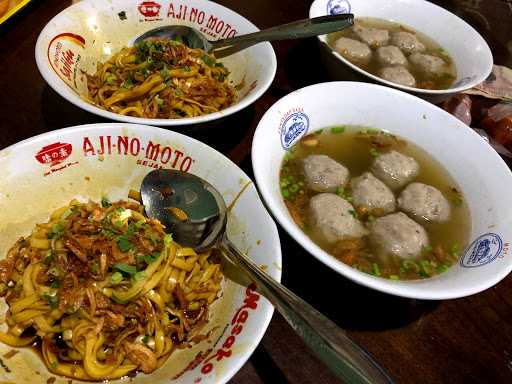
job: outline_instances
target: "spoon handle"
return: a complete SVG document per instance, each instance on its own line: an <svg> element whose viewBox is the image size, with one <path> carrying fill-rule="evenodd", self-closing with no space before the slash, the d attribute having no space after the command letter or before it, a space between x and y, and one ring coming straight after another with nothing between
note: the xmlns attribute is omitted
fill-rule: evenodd
<svg viewBox="0 0 512 384"><path fill-rule="evenodd" d="M242 270L255 282L258 288L283 316L291 326L304 340L311 349L337 376L349 383L371 383L376 384L393 382L385 372L373 359L370 355L348 337L346 333L335 324L289 290L277 282L265 273L232 243L225 236L220 245L221 250L236 264L240 265Z"/></svg>
<svg viewBox="0 0 512 384"><path fill-rule="evenodd" d="M303 38L325 34L342 30L353 25L354 14L341 14L339 15L323 16L309 19L305 19L274 27L254 33L242 35L232 38L213 41L209 41L212 45L212 52L219 48L238 45L243 45L245 48L260 42L268 41Z"/></svg>

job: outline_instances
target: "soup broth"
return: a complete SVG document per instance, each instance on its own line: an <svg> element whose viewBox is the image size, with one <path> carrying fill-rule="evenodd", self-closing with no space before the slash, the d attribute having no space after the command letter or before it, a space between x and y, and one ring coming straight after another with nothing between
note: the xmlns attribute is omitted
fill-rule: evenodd
<svg viewBox="0 0 512 384"><path fill-rule="evenodd" d="M470 213L459 187L445 169L434 159L419 147L387 133L362 127L341 126L328 128L306 136L290 150L283 162L280 175L280 185L283 198L293 219L312 240L324 250L340 260L364 272L389 279L415 279L431 277L446 270L457 261L462 250L467 246L471 227ZM349 169L351 179L368 171L377 157L391 150L395 150L416 160L419 165L419 174L412 181L423 183L437 188L449 202L451 213L449 220L445 222L420 222L427 232L430 245L422 249L421 255L413 260L403 260L395 256L383 258L378 252L367 236L357 239L345 239L334 243L325 241L312 227L309 209L310 199L319 193L308 188L305 181L303 166L304 159L313 154L326 155ZM363 207L356 207L352 213L367 228L381 215L366 211ZM351 203L351 192L349 182L345 188L338 187L335 193ZM393 192L397 198L403 187Z"/></svg>
<svg viewBox="0 0 512 384"><path fill-rule="evenodd" d="M424 34L401 24L377 18L365 18L355 18L356 24L366 28L375 28L388 31L391 36L395 32L408 32L416 36L419 41L425 48L421 53L426 55L430 55L441 59L446 63L436 74L424 72L419 65L415 64L411 61L410 52L403 52L407 58L407 62L404 66L415 79L415 87L426 89L447 89L451 87L457 77L455 64L449 54L436 42ZM386 67L393 67L397 64L390 65L381 63L377 57L377 46L370 46L371 50L371 58L369 61L361 62L356 61L344 54L340 52L345 58L362 69L378 77L383 77L381 71ZM349 38L354 40L361 41L360 37L356 34L353 28L348 28L343 31L332 33L327 36L327 42L334 50L336 41L341 37ZM380 46L389 46L394 45L392 40ZM396 83L401 82L389 80Z"/></svg>

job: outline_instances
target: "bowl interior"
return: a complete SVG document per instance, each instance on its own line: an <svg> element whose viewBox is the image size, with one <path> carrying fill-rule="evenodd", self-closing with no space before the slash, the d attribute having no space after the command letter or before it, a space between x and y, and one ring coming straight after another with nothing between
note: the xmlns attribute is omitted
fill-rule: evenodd
<svg viewBox="0 0 512 384"><path fill-rule="evenodd" d="M130 188L137 189L143 177L154 168L162 167L179 169L197 174L212 183L222 194L229 206L247 183L251 184L241 194L230 213L228 223L228 232L233 241L259 265L266 265L268 273L279 280L281 275L281 256L278 234L274 223L264 208L250 179L234 164L215 150L193 139L167 130L127 124L96 124L55 131L25 141L0 152L0 165L2 169L2 188L0 192L0 256L4 257L8 249L19 237L28 235L36 223L45 222L52 211L74 199L99 201L103 195L112 200L125 199ZM213 303L207 330L213 329L211 338L189 349L175 351L164 366L150 375L137 375L137 382L164 383L175 377L177 383L190 383L197 379L209 383L226 382L244 364L265 332L273 311L273 307L227 267L222 297ZM20 349L20 353L5 362L9 369L0 376L7 382L32 383L35 372L39 372L38 381L44 382L51 377L41 360L29 349ZM217 352L221 349L232 351L229 358L217 359ZM242 332L232 337L232 328L240 324L243 328ZM1 344L0 351L2 355L12 348ZM7 309L2 299L1 314ZM66 383L69 379L59 378L58 382ZM201 351L202 358L196 358ZM253 301L247 305L248 298Z"/></svg>
<svg viewBox="0 0 512 384"><path fill-rule="evenodd" d="M359 283L382 291L402 296L426 299L438 299L459 297L475 293L492 286L512 270L512 261L508 256L508 244L512 236L512 207L509 196L502 193L512 187L512 174L506 165L493 149L473 131L448 113L416 97L385 87L363 83L332 82L315 85L298 90L281 99L266 113L258 126L253 142L252 159L256 181L265 201L278 221L307 251L334 270ZM472 219L471 241L477 241L464 252L459 263L446 272L433 278L417 281L393 281L374 277L358 271L344 264L328 254L310 240L293 221L281 197L279 185L279 169L287 149L307 133L327 127L340 124L365 126L388 131L416 144L441 163L461 188L469 207ZM488 244L483 254L477 257L477 248ZM299 124L290 124L291 119L295 119Z"/></svg>
<svg viewBox="0 0 512 384"><path fill-rule="evenodd" d="M445 90L428 90L403 86L389 82L358 68L333 50L332 54L356 70L377 81L399 88L421 93L435 94L444 93L453 93L468 89L485 80L492 70L493 58L489 47L479 33L468 24L455 15L436 5L424 0L394 0L390 1L370 0L315 0L310 9L310 16L314 17L331 13L351 11L356 17L376 17L403 24L425 34L443 47L454 60L457 72L457 78L451 87ZM326 44L326 35L319 36L320 41Z"/></svg>
<svg viewBox="0 0 512 384"><path fill-rule="evenodd" d="M219 60L230 70L228 81L237 87L238 100L235 104L219 112L193 118L177 119L147 119L136 117L124 116L103 110L84 101L81 97L87 94L86 79L85 73L95 74L97 62L103 62L122 48L130 45L136 37L149 30L165 25L185 25L195 28L210 40L215 40L253 32L258 30L252 23L238 14L216 3L197 0L188 0L181 4L170 3L164 4L150 1L116 0L107 2L84 0L65 9L51 20L42 31L38 39L35 52L37 64L41 73L50 86L70 102L84 109L110 119L137 123L167 125L182 125L198 123L215 119L228 115L245 107L258 98L272 82L276 68L276 59L272 46L268 43L259 44Z"/></svg>

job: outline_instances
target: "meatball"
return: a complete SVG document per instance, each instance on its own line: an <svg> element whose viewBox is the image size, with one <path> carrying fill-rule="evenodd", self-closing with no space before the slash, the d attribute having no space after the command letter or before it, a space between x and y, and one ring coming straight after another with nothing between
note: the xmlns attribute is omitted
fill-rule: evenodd
<svg viewBox="0 0 512 384"><path fill-rule="evenodd" d="M400 209L419 220L429 222L442 222L447 221L450 217L450 206L447 200L439 190L432 186L416 182L407 186L401 193L398 198L398 205Z"/></svg>
<svg viewBox="0 0 512 384"><path fill-rule="evenodd" d="M335 41L334 48L337 52L350 61L363 64L369 62L371 58L372 53L368 45L353 39L342 37Z"/></svg>
<svg viewBox="0 0 512 384"><path fill-rule="evenodd" d="M406 86L412 87L416 86L416 81L414 77L405 67L401 66L397 66L395 67L386 67L381 70L380 75L382 78L391 82Z"/></svg>
<svg viewBox="0 0 512 384"><path fill-rule="evenodd" d="M409 58L411 63L417 67L418 69L427 74L434 75L438 75L442 74L446 64L444 60L436 56L426 54L418 53L413 53Z"/></svg>
<svg viewBox="0 0 512 384"><path fill-rule="evenodd" d="M358 238L367 235L368 232L361 222L355 218L355 211L353 206L347 201L336 194L328 193L321 193L311 198L309 204L309 215L310 223L316 232L329 243L334 243L340 240L352 238Z"/></svg>
<svg viewBox="0 0 512 384"><path fill-rule="evenodd" d="M379 256L385 259L392 255L403 259L413 259L417 257L421 254L423 248L429 246L429 241L428 236L424 228L402 212L399 212L376 219L370 226L370 240L378 250Z"/></svg>
<svg viewBox="0 0 512 384"><path fill-rule="evenodd" d="M376 48L387 44L389 40L389 33L387 30L369 27L364 27L360 25L356 24L353 28L354 33L356 34L361 41L367 44L373 48Z"/></svg>
<svg viewBox="0 0 512 384"><path fill-rule="evenodd" d="M349 173L348 169L328 156L324 155L310 155L303 160L303 171L307 187L317 192L334 192L337 187L346 185L349 179Z"/></svg>
<svg viewBox="0 0 512 384"><path fill-rule="evenodd" d="M407 32L402 31L396 32L391 34L391 40L390 44L395 46L401 49L404 53L409 54L416 52L424 52L426 49L425 45L419 41L415 34Z"/></svg>
<svg viewBox="0 0 512 384"><path fill-rule="evenodd" d="M393 66L394 65L402 65L402 66L407 64L407 59L399 48L395 46L386 46L378 48L376 53L377 59L381 64Z"/></svg>
<svg viewBox="0 0 512 384"><path fill-rule="evenodd" d="M352 196L352 203L358 208L363 207L367 208L371 214L383 215L395 211L395 198L392 192L385 184L370 173L368 171L362 175L351 180Z"/></svg>
<svg viewBox="0 0 512 384"><path fill-rule="evenodd" d="M419 165L416 160L400 153L394 150L392 151L379 155L372 164L371 168L371 172L388 186L392 189L397 189L405 185L414 179L419 174Z"/></svg>

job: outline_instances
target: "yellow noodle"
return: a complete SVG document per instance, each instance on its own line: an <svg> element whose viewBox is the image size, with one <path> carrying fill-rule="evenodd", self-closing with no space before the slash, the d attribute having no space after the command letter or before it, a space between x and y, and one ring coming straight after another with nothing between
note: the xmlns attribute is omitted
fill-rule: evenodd
<svg viewBox="0 0 512 384"><path fill-rule="evenodd" d="M98 65L96 73L88 78L89 94L84 99L104 109L125 115L131 114L139 117L156 118L178 118L198 116L219 111L228 107L236 101L236 92L234 87L228 84L227 78L229 73L225 67L218 63L213 55L209 55L200 49L191 49L178 42L166 40L145 42L130 48L123 48L104 63Z"/></svg>
<svg viewBox="0 0 512 384"><path fill-rule="evenodd" d="M164 226L144 216L142 206L120 202L104 206L93 202L83 203L72 201L69 205L58 209L51 214L48 223L37 225L30 236L15 245L7 254L15 259L16 270L10 278L17 283L11 286L6 284L1 294L11 296L5 322L9 331L0 333L0 341L14 347L31 345L39 336L44 361L50 371L76 380L99 381L120 378L138 369L147 369L149 373L163 364L175 348L172 336L186 345L196 322L204 326L208 311L205 306L216 298L221 286L222 275L218 265L209 262L210 252L198 254L192 249L181 247L163 232ZM143 247L158 246L158 252L140 253L139 242L143 236ZM126 53L118 62L124 66L137 59ZM102 245L101 254L86 252L87 247ZM80 230L81 224L86 228L95 223L101 228L91 232ZM33 337L20 337L30 326L37 334ZM115 64L108 63L101 67L107 77ZM139 318L128 313L143 313L145 324L136 324ZM76 252L83 246L87 264L82 260L84 254ZM191 310L196 310L197 319L190 318ZM123 261L108 260L115 255ZM59 337L58 355L54 354ZM200 329L198 325L193 335L197 335ZM111 247L111 251L104 251L105 246ZM141 194L131 193L137 199ZM43 245L52 251L42 250ZM76 267L67 270L68 264ZM131 250L123 250L127 245Z"/></svg>

